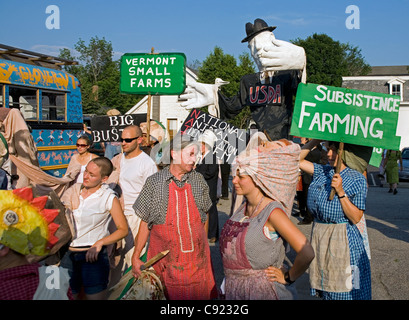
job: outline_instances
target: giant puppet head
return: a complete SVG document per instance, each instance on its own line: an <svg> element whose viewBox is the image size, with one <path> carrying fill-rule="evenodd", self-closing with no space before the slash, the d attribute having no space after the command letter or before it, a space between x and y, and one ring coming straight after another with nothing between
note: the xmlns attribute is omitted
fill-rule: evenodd
<svg viewBox="0 0 409 320"><path fill-rule="evenodd" d="M264 20L260 19L256 19L253 23L248 22L245 28L247 36L241 42L247 42L252 56L261 73L268 72L268 76L273 76L274 71L287 70L302 70L302 82L306 81L306 74L305 70L306 64L306 57L304 49L289 42L278 40L272 32L276 27L268 26ZM180 104L187 109L198 108L215 105L215 108L209 108L209 112L214 116L218 117L220 113L218 109L218 101L217 94L218 88L217 84L205 84L188 79L187 84L188 86L186 92L179 98L188 100ZM211 110L215 110L213 113Z"/></svg>
<svg viewBox="0 0 409 320"><path fill-rule="evenodd" d="M303 48L295 45L288 42L276 39L274 34L272 31L277 28L274 26L268 26L264 20L260 19L256 19L253 24L249 22L246 25L246 32L247 36L241 42L248 42L248 46L251 54L260 72L264 71L287 70L301 70L305 67L306 59L305 52Z"/></svg>

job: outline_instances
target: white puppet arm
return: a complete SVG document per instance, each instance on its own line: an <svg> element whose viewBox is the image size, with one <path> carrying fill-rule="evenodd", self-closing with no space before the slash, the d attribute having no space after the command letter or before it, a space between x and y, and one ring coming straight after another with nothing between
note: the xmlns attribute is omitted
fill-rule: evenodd
<svg viewBox="0 0 409 320"><path fill-rule="evenodd" d="M182 99L186 99L186 102L181 103L181 106L187 109L199 108L210 105L215 105L217 100L217 96L215 96L215 84L206 84L200 83L194 80L187 80L187 88L184 94L179 97Z"/></svg>

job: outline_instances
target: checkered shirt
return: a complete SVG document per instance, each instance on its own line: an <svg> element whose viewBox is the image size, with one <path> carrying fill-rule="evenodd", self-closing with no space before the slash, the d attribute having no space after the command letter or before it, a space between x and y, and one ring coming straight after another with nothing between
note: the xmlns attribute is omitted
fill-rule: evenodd
<svg viewBox="0 0 409 320"><path fill-rule="evenodd" d="M5 269L0 271L0 300L32 300L36 292L39 285L39 268L41 265L37 263L33 263L31 264L23 265ZM74 300L70 287L67 293L68 300Z"/></svg>
<svg viewBox="0 0 409 320"><path fill-rule="evenodd" d="M194 170L185 174L180 181L173 176L169 170L169 165L163 169L147 178L146 182L133 206L136 214L144 221L148 223L148 227L151 229L154 224L164 224L166 221L166 216L168 205L169 189L169 185L173 180L178 187L183 187L185 183L189 183L192 187L192 191L195 202L201 217L201 221L205 222L207 218L206 214L212 205L212 202L209 195L209 188L205 180L202 175Z"/></svg>
<svg viewBox="0 0 409 320"><path fill-rule="evenodd" d="M369 259L367 255L362 237L356 225L352 224L345 215L342 209L340 201L336 195L333 200L329 200L329 196L331 191L331 182L335 170L331 167L314 163L314 169L313 180L310 185L308 191L308 207L315 219L323 223L347 223L347 235L350 252L350 262L351 266L356 266L359 273L359 286L348 292L327 292L311 289L311 295L319 295L327 300L371 300L371 273ZM350 201L359 209L365 210L366 206L366 198L368 189L365 177L360 173L348 167L341 171L342 185L345 192Z"/></svg>
<svg viewBox="0 0 409 320"><path fill-rule="evenodd" d="M32 300L33 296L37 289L39 282L39 277L38 272L39 264L29 264L6 269L1 271L0 272L0 300Z"/></svg>

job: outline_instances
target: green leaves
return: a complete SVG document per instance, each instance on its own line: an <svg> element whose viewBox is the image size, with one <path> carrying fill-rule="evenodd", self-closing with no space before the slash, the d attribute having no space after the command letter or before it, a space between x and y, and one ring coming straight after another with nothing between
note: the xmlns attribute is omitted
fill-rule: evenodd
<svg viewBox="0 0 409 320"><path fill-rule="evenodd" d="M220 91L229 98L239 92L240 80L244 75L254 73L255 69L254 63L249 54L250 53L244 53L239 56L239 65L235 57L229 54L225 54L221 48L216 46L214 49L204 61L199 69L199 77L198 81L204 83L215 83L215 79L220 78L225 81L229 81L229 84L221 86ZM232 120L227 121L238 128L245 128L251 117L249 107L245 107L239 115Z"/></svg>
<svg viewBox="0 0 409 320"><path fill-rule="evenodd" d="M97 36L90 39L87 45L81 38L74 46L78 54L77 58L73 56L69 49L64 49L60 50L60 57L72 60L77 60L81 63L77 66L65 66L64 70L72 74L77 77L81 84L82 101L84 114L105 114L107 110L115 108L124 113L136 104L142 97L138 95L127 95L121 94L119 90L120 68L119 61L112 61L113 53L112 44L104 38L100 39Z"/></svg>
<svg viewBox="0 0 409 320"><path fill-rule="evenodd" d="M368 74L372 68L365 62L360 49L349 44L345 44L334 40L326 34L319 34L315 33L304 40L299 38L291 42L304 48L307 56L307 82L321 84L336 86L340 87L342 84L342 76L363 75Z"/></svg>

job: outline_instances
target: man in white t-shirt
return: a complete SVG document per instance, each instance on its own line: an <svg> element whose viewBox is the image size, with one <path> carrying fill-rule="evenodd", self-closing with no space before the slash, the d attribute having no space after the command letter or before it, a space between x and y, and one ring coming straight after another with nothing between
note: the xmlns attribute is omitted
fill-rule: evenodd
<svg viewBox="0 0 409 320"><path fill-rule="evenodd" d="M157 167L153 160L144 152L140 148L143 138L141 128L135 125L125 127L122 133L122 148L123 152L112 159L115 169L113 173L110 177L109 182L113 182L120 186L120 198L122 206L130 228L129 234L122 242L121 254L118 268L122 273L131 266L131 259L134 248L134 240L139 228L140 222L140 218L136 216L134 209L132 207L136 200L147 178L158 171ZM145 250L140 254L144 255Z"/></svg>

